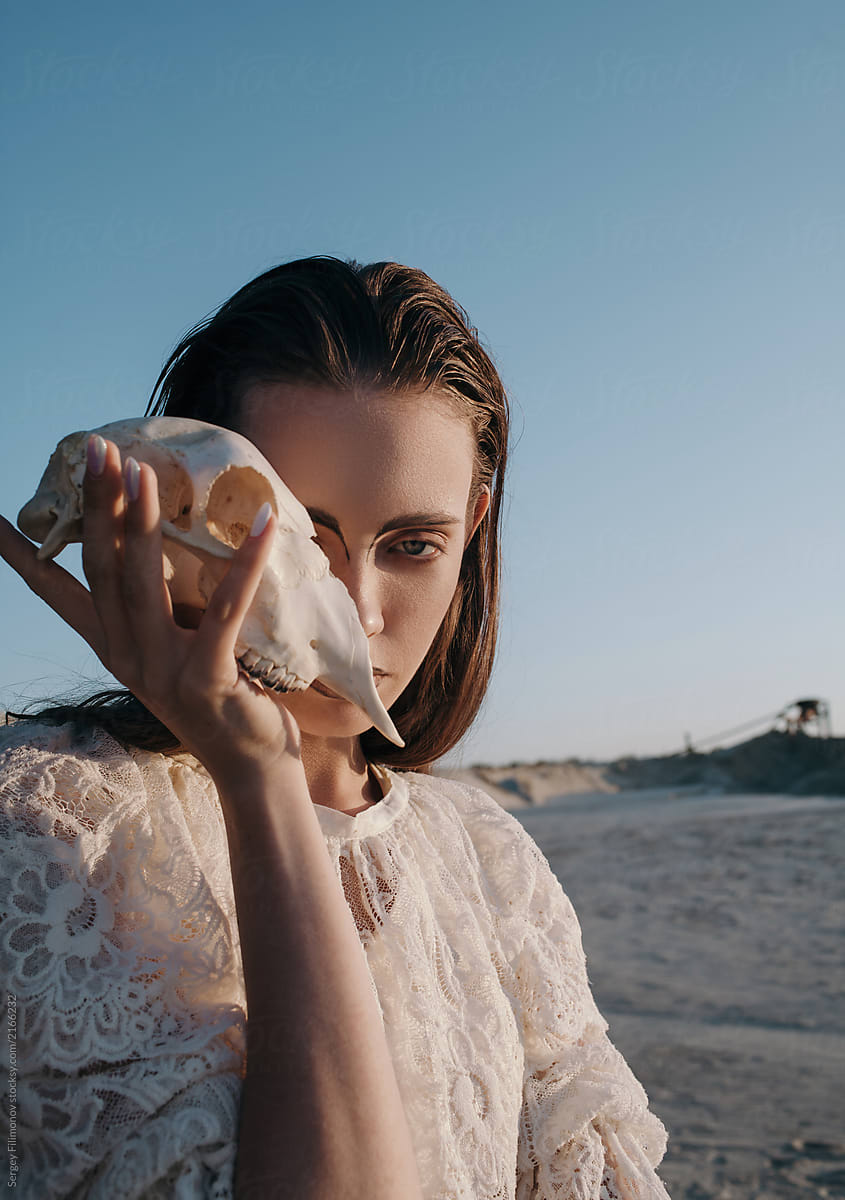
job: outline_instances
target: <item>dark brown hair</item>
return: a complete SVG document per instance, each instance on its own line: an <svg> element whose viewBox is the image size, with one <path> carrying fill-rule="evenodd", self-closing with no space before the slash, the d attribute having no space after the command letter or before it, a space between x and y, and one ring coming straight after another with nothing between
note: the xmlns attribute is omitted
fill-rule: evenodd
<svg viewBox="0 0 845 1200"><path fill-rule="evenodd" d="M167 360L154 389L146 414L197 418L240 432L244 394L255 383L284 382L333 387L339 392L365 388L385 394L431 396L433 403L451 402L472 429L476 446L470 512L482 487L490 488L490 506L464 554L454 598L425 658L408 687L390 709L406 745L398 749L371 728L360 740L368 759L402 769L424 769L458 743L478 713L490 679L497 636L500 568L499 543L508 435L508 405L502 381L463 309L424 272L389 261L367 265L327 257L315 257L283 264L258 276L184 337ZM83 704L47 710L103 726L124 742L165 752L179 749L177 739L126 690L100 693Z"/></svg>

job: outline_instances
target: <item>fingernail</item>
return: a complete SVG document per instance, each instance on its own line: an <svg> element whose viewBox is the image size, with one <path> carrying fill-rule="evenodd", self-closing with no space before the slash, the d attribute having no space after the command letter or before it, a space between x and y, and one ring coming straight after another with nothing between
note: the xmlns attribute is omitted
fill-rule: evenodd
<svg viewBox="0 0 845 1200"><path fill-rule="evenodd" d="M250 531L250 537L256 538L259 537L266 527L272 514L273 510L270 502L265 502L257 512Z"/></svg>
<svg viewBox="0 0 845 1200"><path fill-rule="evenodd" d="M107 449L105 440L100 435L91 435L87 444L87 469L94 477L98 477L102 475L104 470L106 458L106 451Z"/></svg>
<svg viewBox="0 0 845 1200"><path fill-rule="evenodd" d="M129 500L133 502L138 499L140 488L140 468L138 462L131 456L126 459L124 466L124 484L126 493Z"/></svg>

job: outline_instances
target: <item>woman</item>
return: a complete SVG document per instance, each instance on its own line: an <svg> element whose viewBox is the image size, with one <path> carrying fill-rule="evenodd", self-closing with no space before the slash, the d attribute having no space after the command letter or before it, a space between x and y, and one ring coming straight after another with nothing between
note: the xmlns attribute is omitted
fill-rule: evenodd
<svg viewBox="0 0 845 1200"><path fill-rule="evenodd" d="M423 273L388 262L365 267L320 257L277 267L246 286L178 346L159 378L151 410L232 427L254 441L312 516L319 542L358 607L381 697L406 742L399 750L373 731L361 711L320 685L282 696L261 691L237 666L234 643L267 557L275 519L263 509L204 613L173 614L163 577L156 482L151 467L121 461L117 446L92 438L85 481L83 563L91 594L53 563L36 563L32 546L6 523L0 543L4 558L81 634L129 691L18 721L5 733L2 778L7 817L0 953L19 1016L18 1146L24 1180L37 1196L471 1198L666 1197L654 1170L666 1139L637 1082L608 1040L589 991L576 917L545 859L518 822L482 792L428 774L429 765L458 742L478 712L490 674L496 633L499 520L508 435L503 384L460 307Z"/></svg>

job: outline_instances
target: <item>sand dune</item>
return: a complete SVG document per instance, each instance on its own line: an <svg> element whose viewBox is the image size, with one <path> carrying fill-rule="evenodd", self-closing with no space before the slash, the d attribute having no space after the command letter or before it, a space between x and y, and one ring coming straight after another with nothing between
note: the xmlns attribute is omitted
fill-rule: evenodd
<svg viewBox="0 0 845 1200"><path fill-rule="evenodd" d="M576 793L611 792L649 788L689 788L714 792L754 792L845 796L845 738L820 738L800 732L791 735L773 730L742 743L707 753L695 753L646 758L630 756L607 762L571 758L560 762L514 763L507 766L479 766L444 773L482 785L510 809L546 803L550 798Z"/></svg>

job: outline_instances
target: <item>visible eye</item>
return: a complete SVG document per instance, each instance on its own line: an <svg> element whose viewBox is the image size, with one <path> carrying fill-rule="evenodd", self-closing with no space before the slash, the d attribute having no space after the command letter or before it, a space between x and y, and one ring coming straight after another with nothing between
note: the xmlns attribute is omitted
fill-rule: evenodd
<svg viewBox="0 0 845 1200"><path fill-rule="evenodd" d="M420 559L427 559L435 557L442 552L439 546L433 543L420 539L406 539L395 544L402 548L408 557ZM430 554L425 552L430 550Z"/></svg>

